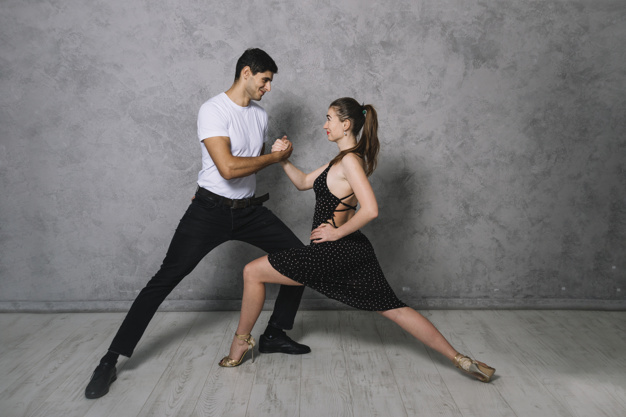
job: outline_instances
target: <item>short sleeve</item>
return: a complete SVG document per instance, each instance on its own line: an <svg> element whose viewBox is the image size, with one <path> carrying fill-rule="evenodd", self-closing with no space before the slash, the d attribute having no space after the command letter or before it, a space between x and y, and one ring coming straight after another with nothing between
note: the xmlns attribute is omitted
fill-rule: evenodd
<svg viewBox="0 0 626 417"><path fill-rule="evenodd" d="M197 135L200 142L209 137L222 136L229 137L229 132L228 119L222 110L214 102L206 102L201 107L198 114L197 127Z"/></svg>

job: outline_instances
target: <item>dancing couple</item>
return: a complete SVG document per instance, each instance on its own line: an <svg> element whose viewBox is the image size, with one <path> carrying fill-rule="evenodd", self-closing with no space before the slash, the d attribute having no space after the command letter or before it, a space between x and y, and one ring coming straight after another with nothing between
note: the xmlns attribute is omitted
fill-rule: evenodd
<svg viewBox="0 0 626 417"><path fill-rule="evenodd" d="M106 394L115 378L118 355L130 356L160 304L182 279L215 247L228 240L245 241L262 249L269 254L246 265L243 272L244 288L240 320L228 355L219 362L222 367L239 366L256 344L251 333L265 302L265 283L281 284L271 317L259 343L260 353L306 354L311 349L292 340L284 331L291 329L305 286L357 309L375 311L394 322L424 344L445 356L458 368L484 382L489 382L496 369L457 352L431 322L398 299L386 280L369 241L360 229L378 216L377 202L368 178L375 170L379 148L377 112L372 105L361 105L353 98L339 98L330 104L323 127L329 141L338 147L338 156L307 175L288 161L294 147L286 136L275 141L269 153L263 153L268 123L267 114L256 102L269 92L277 66L270 56L260 49L248 49L237 61L234 84L228 90L210 99L201 106L198 117L198 136L202 151L202 168L198 177L198 188L191 204L178 225L161 268L138 295L106 353L93 373L85 392L86 398L98 398ZM255 197L256 172L274 163L280 163L289 179L301 191L313 188L316 198L310 244L306 246L269 210L262 205L268 196Z"/></svg>

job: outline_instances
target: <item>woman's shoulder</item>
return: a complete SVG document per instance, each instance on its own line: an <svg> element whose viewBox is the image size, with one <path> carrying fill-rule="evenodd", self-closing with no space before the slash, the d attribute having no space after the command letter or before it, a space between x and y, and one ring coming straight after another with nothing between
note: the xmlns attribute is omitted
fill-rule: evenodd
<svg viewBox="0 0 626 417"><path fill-rule="evenodd" d="M359 155L353 152L350 152L343 156L343 157L340 163L345 167L350 168L354 168L359 165L362 169L364 166L364 162L363 158Z"/></svg>

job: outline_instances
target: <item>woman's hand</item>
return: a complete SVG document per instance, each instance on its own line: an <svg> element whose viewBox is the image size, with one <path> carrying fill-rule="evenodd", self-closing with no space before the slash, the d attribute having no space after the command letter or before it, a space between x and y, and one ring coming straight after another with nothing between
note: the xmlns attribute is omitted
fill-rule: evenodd
<svg viewBox="0 0 626 417"><path fill-rule="evenodd" d="M289 148L289 147L291 143L287 140L287 136L283 136L283 138L277 139L276 140L272 146L271 151L272 152L277 152L284 151Z"/></svg>
<svg viewBox="0 0 626 417"><path fill-rule="evenodd" d="M326 223L319 226L311 232L310 240L311 240L315 243L320 243L328 241L337 241L340 237L338 230L331 225Z"/></svg>

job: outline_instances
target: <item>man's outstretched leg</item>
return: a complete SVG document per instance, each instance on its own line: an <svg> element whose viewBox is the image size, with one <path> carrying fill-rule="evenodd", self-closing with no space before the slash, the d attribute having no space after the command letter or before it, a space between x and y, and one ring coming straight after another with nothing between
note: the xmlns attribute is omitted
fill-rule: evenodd
<svg viewBox="0 0 626 417"><path fill-rule="evenodd" d="M141 291L135 300L106 353L94 371L85 391L85 396L90 399L100 398L108 393L109 387L116 379L116 365L119 355L130 357L158 308L165 299L184 277L188 275L211 250L226 240L228 235L224 225L230 220L229 210L196 196L194 200L181 220L171 242L165 258L158 272Z"/></svg>

